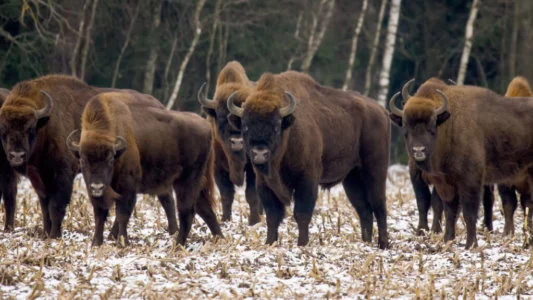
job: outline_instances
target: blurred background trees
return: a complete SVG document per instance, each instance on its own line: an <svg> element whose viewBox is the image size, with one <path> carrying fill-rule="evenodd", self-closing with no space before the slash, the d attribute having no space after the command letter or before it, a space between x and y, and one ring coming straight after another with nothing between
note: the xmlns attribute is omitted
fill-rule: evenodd
<svg viewBox="0 0 533 300"><path fill-rule="evenodd" d="M264 71L281 72L289 69L306 71L322 84L357 90L374 98L386 87L387 99L409 79L415 77L418 84L431 76L457 79L464 47L467 24L474 0L268 0L1 0L0 5L0 86L9 88L20 81L51 73L66 73L82 78L92 85L130 88L151 93L167 105L172 97L175 101L173 109L200 111L194 95L203 82L208 81L212 93L218 71L227 61L238 60L244 65L251 79L256 80ZM502 94L513 75L522 75L533 81L533 6L533 0L479 0L465 73L464 83L488 87ZM401 139L394 138L393 161L405 161ZM394 41L389 43L396 4L399 12ZM388 74L388 82L381 81Z"/></svg>

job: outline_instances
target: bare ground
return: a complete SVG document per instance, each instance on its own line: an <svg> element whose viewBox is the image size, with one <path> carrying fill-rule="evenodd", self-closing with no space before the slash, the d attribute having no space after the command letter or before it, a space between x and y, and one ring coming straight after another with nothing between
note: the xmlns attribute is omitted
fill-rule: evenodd
<svg viewBox="0 0 533 300"><path fill-rule="evenodd" d="M481 298L516 294L533 295L533 251L523 248L523 212L519 209L516 214L516 234L514 238L502 238L503 220L500 200L495 203L494 232L490 234L482 230L481 217L479 224L479 249L464 251L465 235L462 219L458 223L458 239L452 244L443 244L442 235L417 237L414 230L418 219L414 197L404 166L392 166L390 172L388 187L388 220L391 249L383 251L377 249L377 243L367 244L361 241L358 217L340 187L333 188L330 192L321 192L312 222L310 246L296 247L297 227L288 209L288 216L280 229L279 245L265 246L266 226L265 221L251 228L247 224L247 206L241 190L234 206L233 220L222 225L225 239L215 241L203 221L197 217L186 248L177 247L166 231L166 218L158 202L150 197L140 197L129 227L131 245L123 250L110 240L97 249L90 246L93 230L92 208L86 196L84 185L79 179L65 220L62 240L42 240L41 217L38 200L26 181L21 182L19 189L16 230L9 233L0 232L0 298L7 298L86 298L90 297L113 298L155 298L166 297L195 298L201 297L232 298L356 297L399 298L458 296ZM3 210L0 214L0 224L4 224ZM109 218L107 226L108 231L113 218Z"/></svg>

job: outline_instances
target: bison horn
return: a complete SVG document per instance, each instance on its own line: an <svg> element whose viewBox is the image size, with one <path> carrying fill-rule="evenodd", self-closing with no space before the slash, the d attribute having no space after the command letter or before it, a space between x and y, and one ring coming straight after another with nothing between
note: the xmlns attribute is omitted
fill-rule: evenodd
<svg viewBox="0 0 533 300"><path fill-rule="evenodd" d="M214 100L208 99L205 94L204 91L206 87L206 83L204 82L201 86L197 94L197 99L200 104L206 108L216 109L216 104Z"/></svg>
<svg viewBox="0 0 533 300"><path fill-rule="evenodd" d="M290 92L286 91L285 90L285 94L288 100L289 100L289 104L279 110L280 112L281 117L285 117L292 114L295 111L296 107L296 101L294 97Z"/></svg>
<svg viewBox="0 0 533 300"><path fill-rule="evenodd" d="M127 143L125 139L124 138L120 136L116 136L116 142L114 146L115 153L123 150L127 147Z"/></svg>
<svg viewBox="0 0 533 300"><path fill-rule="evenodd" d="M396 92L398 93L394 94L389 102L389 106L391 113L399 117L403 118L403 110L399 109L396 105L396 101L400 94L400 92Z"/></svg>
<svg viewBox="0 0 533 300"><path fill-rule="evenodd" d="M402 88L402 95L403 101L404 103L412 96L409 94L409 90L412 84L415 80L414 78L405 83L404 86Z"/></svg>
<svg viewBox="0 0 533 300"><path fill-rule="evenodd" d="M443 99L443 103L442 106L435 110L435 115L438 116L442 114L443 113L448 111L448 99L444 92L438 89L435 91L441 95Z"/></svg>
<svg viewBox="0 0 533 300"><path fill-rule="evenodd" d="M244 109L241 107L236 106L234 103L234 97L237 95L238 91L234 91L228 98L227 103L227 107L231 114L241 117L243 116Z"/></svg>
<svg viewBox="0 0 533 300"><path fill-rule="evenodd" d="M77 130L72 131L67 138L67 146L71 152L79 152L80 148L79 143L78 141L75 141L75 137L79 134L80 130L79 129L75 129Z"/></svg>
<svg viewBox="0 0 533 300"><path fill-rule="evenodd" d="M44 97L45 101L44 100L45 104L44 107L38 110L35 110L35 115L37 118L38 119L49 116L52 109L53 105L52 97L46 92L43 90L40 91Z"/></svg>

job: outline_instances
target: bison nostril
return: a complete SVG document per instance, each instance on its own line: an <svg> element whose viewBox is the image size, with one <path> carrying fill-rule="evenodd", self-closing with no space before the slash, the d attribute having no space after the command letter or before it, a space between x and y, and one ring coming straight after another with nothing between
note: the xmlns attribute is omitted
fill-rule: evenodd
<svg viewBox="0 0 533 300"><path fill-rule="evenodd" d="M413 149L413 151L418 152L424 151L425 149L425 147L423 146L415 146L411 149Z"/></svg>
<svg viewBox="0 0 533 300"><path fill-rule="evenodd" d="M9 153L10 158L13 159L22 159L24 158L26 153L24 152L17 152L13 151Z"/></svg>
<svg viewBox="0 0 533 300"><path fill-rule="evenodd" d="M104 184L102 183L97 183L99 184L93 183L91 184L91 188L96 190L100 190L104 188Z"/></svg>

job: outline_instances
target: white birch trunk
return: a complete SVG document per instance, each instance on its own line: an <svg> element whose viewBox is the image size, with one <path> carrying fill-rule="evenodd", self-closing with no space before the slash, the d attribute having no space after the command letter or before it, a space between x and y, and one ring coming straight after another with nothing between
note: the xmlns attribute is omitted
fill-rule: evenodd
<svg viewBox="0 0 533 300"><path fill-rule="evenodd" d="M390 80L390 71L393 58L394 54L396 38L399 21L401 5L401 0L391 0L389 14L389 23L387 29L387 34L384 55L383 54L382 68L380 74L378 101L379 105L385 106L385 104L389 88Z"/></svg>
<svg viewBox="0 0 533 300"><path fill-rule="evenodd" d="M213 23L212 30L210 34L209 41L209 46L207 55L206 60L206 73L207 91L209 91L209 89L211 81L211 58L213 53L215 41L216 34L218 26L219 20L220 11L222 0L217 0L215 6L214 18Z"/></svg>
<svg viewBox="0 0 533 300"><path fill-rule="evenodd" d="M72 76L78 76L77 72L78 54L79 51L81 46L84 34L83 31L84 30L85 18L86 11L88 7L90 0L86 0L83 6L82 12L81 14L81 18L78 29L76 43L74 49L72 52L72 56L70 60L70 64L71 72Z"/></svg>
<svg viewBox="0 0 533 300"><path fill-rule="evenodd" d="M318 17L314 17L309 39L307 53L302 63L301 72L308 73L310 67L313 59L316 53L322 42L333 12L335 3L335 0L322 0L318 11L318 15L322 14L323 6L328 5L325 9L324 16L321 23L320 30L321 31L315 32L319 22Z"/></svg>
<svg viewBox="0 0 533 300"><path fill-rule="evenodd" d="M83 81L85 78L86 68L88 55L91 43L92 31L94 24L95 17L98 4L99 0L93 0L91 15L89 21L85 34L85 39L84 46L82 50L81 64L80 71L80 77Z"/></svg>
<svg viewBox="0 0 533 300"><path fill-rule="evenodd" d="M158 54L159 52L158 41L152 41L151 46L150 53L148 58L146 67L145 72L143 86L143 93L152 94L153 89L153 85L157 63ZM161 20L162 0L157 0L158 3L153 12L153 17L152 32L157 32L160 26Z"/></svg>
<svg viewBox="0 0 533 300"><path fill-rule="evenodd" d="M297 40L299 39L301 24L303 16L303 14L301 11L298 16L295 32L293 36ZM292 65L294 62L296 58L295 55L292 55L287 65L287 71L291 70L292 69Z"/></svg>
<svg viewBox="0 0 533 300"><path fill-rule="evenodd" d="M463 85L465 77L471 49L472 45L472 41L474 25L476 19L479 6L479 0L474 0L471 9L469 17L466 25L465 36L465 42L459 68L457 80L457 85Z"/></svg>
<svg viewBox="0 0 533 300"><path fill-rule="evenodd" d="M352 72L353 66L355 62L355 58L357 49L357 44L358 40L364 21L366 13L367 8L368 0L363 0L362 9L357 23L354 30L354 34L352 39L351 50L350 54L348 67L346 72L345 79L342 89L344 91L348 90L348 85L352 78Z"/></svg>
<svg viewBox="0 0 533 300"><path fill-rule="evenodd" d="M194 52L197 44L201 35L202 30L201 26L200 17L201 12L206 0L199 0L196 9L194 18L195 22L195 34L188 51L181 64L174 88L172 93L167 104L166 108L170 110L174 105L176 101L181 85L186 67L187 67L188 63Z"/></svg>
<svg viewBox="0 0 533 300"><path fill-rule="evenodd" d="M376 59L378 46L379 45L379 41L381 34L382 25L385 13L385 9L387 4L387 0L382 0L378 17L378 21L376 31L372 45L371 55L369 59L365 77L365 81L364 96L368 96L370 92L372 81L372 70Z"/></svg>

